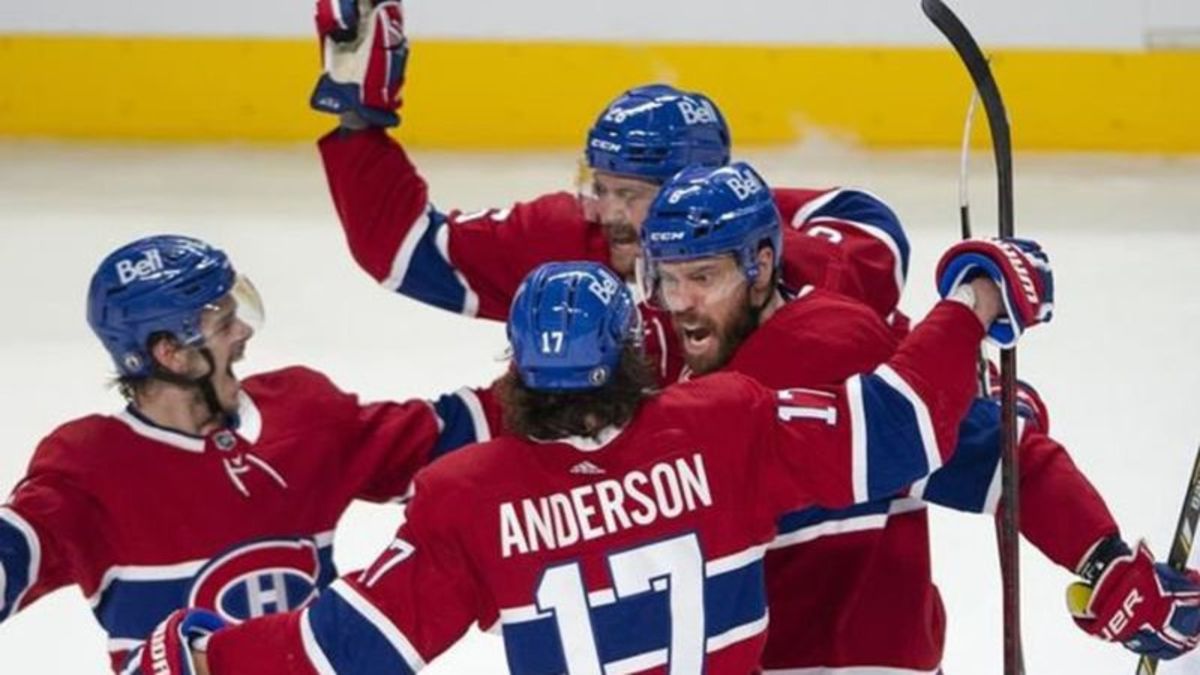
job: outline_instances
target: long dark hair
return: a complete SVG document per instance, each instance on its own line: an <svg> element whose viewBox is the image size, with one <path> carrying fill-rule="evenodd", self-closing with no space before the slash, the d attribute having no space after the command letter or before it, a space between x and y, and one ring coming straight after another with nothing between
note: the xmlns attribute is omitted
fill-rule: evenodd
<svg viewBox="0 0 1200 675"><path fill-rule="evenodd" d="M637 348L628 345L623 348L620 364L609 383L597 389L573 392L538 391L528 388L521 380L515 369L510 369L497 383L497 396L503 408L504 422L507 431L521 436L542 440L552 440L573 436L594 437L607 426L622 426L632 418L642 400L653 393L656 383L653 369Z"/></svg>

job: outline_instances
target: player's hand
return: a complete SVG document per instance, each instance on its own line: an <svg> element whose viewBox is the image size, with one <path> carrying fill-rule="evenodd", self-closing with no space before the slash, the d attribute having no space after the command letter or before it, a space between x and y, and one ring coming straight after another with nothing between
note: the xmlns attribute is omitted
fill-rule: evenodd
<svg viewBox="0 0 1200 675"><path fill-rule="evenodd" d="M131 652L126 661L126 668L120 672L135 675L201 675L207 669L198 669L193 660L193 650L203 652L209 636L227 624L223 619L209 611L197 609L178 609L173 612L157 626L146 642Z"/></svg>
<svg viewBox="0 0 1200 675"><path fill-rule="evenodd" d="M1042 433L1049 434L1050 430L1050 417L1048 409L1037 390L1028 382L1018 379L1017 383L1016 402L1017 414ZM987 388L989 398L999 403L1002 395L1001 388L1001 376L1000 369L994 361L987 360Z"/></svg>
<svg viewBox="0 0 1200 675"><path fill-rule="evenodd" d="M371 0L317 0L315 19L323 56L323 72L310 99L310 106L320 111L356 116L368 125L386 127L397 126L399 121L398 111L402 103L400 93L403 85L408 53L400 1L392 0L373 4Z"/></svg>
<svg viewBox="0 0 1200 675"><path fill-rule="evenodd" d="M988 339L1002 348L1013 347L1026 328L1051 320L1053 312L1053 275L1048 258L1037 243L1030 240L1011 238L1008 239L967 240L954 245L943 255L936 273L939 294L943 297L951 296L962 285L980 276L988 277L998 285L1002 293L1004 309L1001 315L988 328Z"/></svg>
<svg viewBox="0 0 1200 675"><path fill-rule="evenodd" d="M1174 658L1194 648L1200 640L1200 573L1190 570L1179 572L1162 563L1155 563L1149 549L1141 542L1135 552L1114 559L1093 585L1075 581L1067 590L1068 607L1075 621L1083 630L1106 641L1119 642L1132 651L1164 660Z"/></svg>

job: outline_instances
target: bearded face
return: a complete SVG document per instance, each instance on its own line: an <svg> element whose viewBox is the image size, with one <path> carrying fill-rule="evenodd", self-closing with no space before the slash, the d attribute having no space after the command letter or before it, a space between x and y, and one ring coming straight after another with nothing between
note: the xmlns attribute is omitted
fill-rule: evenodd
<svg viewBox="0 0 1200 675"><path fill-rule="evenodd" d="M657 299L671 314L673 326L679 338L685 362L694 374L705 374L724 367L740 345L756 327L757 321L753 307L751 286L732 255L726 255L674 263L660 263L657 268Z"/></svg>

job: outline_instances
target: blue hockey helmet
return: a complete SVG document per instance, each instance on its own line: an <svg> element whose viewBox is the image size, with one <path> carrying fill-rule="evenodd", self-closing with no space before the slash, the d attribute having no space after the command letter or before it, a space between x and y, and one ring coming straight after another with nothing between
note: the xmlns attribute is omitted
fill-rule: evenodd
<svg viewBox="0 0 1200 675"><path fill-rule="evenodd" d="M591 169L632 176L662 183L689 165L720 166L729 163L731 142L728 126L716 105L704 94L682 91L663 83L630 89L624 93L606 107L588 133L586 152L587 164Z"/></svg>
<svg viewBox="0 0 1200 675"><path fill-rule="evenodd" d="M641 229L643 255L652 277L657 263L684 261L732 253L746 276L752 283L758 276L757 255L764 242L768 242L772 249L775 269L780 266L782 239L781 216L766 182L751 166L742 161L722 168L692 167L675 176L659 192Z"/></svg>
<svg viewBox="0 0 1200 675"><path fill-rule="evenodd" d="M87 321L112 357L120 376L143 377L154 372L154 362L148 350L150 337L165 332L184 345L199 346L203 344L201 321L203 312L227 294L233 292L239 280L227 255L221 250L193 238L175 235L158 235L140 239L116 249L101 262L91 280L87 302ZM259 303L255 293L252 302ZM261 313L261 305L254 308Z"/></svg>
<svg viewBox="0 0 1200 675"><path fill-rule="evenodd" d="M616 274L603 265L595 262L552 262L540 266L527 276L514 297L507 328L514 361L522 382L530 389L548 391L579 391L602 387L611 380L620 363L623 347L639 338L638 314L631 292Z"/></svg>

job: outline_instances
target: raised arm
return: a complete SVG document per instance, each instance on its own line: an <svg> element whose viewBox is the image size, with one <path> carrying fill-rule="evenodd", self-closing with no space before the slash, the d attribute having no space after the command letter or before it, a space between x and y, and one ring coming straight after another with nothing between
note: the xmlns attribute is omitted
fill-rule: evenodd
<svg viewBox="0 0 1200 675"><path fill-rule="evenodd" d="M825 190L777 189L772 192L785 220L783 277L786 283L794 287L809 285L837 292L867 304L883 319L891 321L903 291L908 272L910 245L900 220L893 210L879 198L863 190L844 188Z"/></svg>
<svg viewBox="0 0 1200 675"><path fill-rule="evenodd" d="M97 537L89 501L65 474L52 468L64 450L56 438L50 437L40 445L27 475L18 485L0 512L0 621L5 621L51 591L73 583L82 583L77 574L82 560L91 557L94 549L104 545L101 537Z"/></svg>

